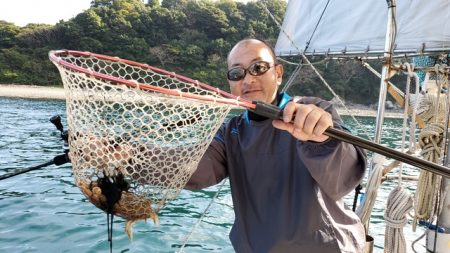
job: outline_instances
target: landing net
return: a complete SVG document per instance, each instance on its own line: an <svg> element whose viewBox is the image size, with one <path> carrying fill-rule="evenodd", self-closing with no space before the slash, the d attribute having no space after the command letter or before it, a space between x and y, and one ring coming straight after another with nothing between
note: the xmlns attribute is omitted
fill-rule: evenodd
<svg viewBox="0 0 450 253"><path fill-rule="evenodd" d="M194 172L213 137L231 108L229 104L213 102L223 97L216 92L205 89L196 82L183 80L174 74L142 64L111 57L72 51L52 51L49 56L59 70L64 84L67 102L67 120L69 131L70 156L76 183L91 202L102 209L106 209L105 191L116 191L127 197L117 201L125 208L121 216L128 219L150 217L144 214L138 214L141 208L143 213L147 212L145 205L151 204L152 209L156 212L170 200L176 197ZM194 98L183 97L185 93L211 98L211 102L200 101ZM169 95L156 91L161 88L172 91L178 95ZM114 184L113 190L105 190L105 184ZM116 210L122 210L117 205Z"/></svg>

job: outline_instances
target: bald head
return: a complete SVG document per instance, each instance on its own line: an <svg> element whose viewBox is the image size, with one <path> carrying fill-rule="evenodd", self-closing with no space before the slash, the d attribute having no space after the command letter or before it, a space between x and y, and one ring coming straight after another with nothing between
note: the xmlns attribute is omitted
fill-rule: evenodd
<svg viewBox="0 0 450 253"><path fill-rule="evenodd" d="M232 56L237 50L237 48L241 48L242 47L246 48L257 47L262 47L260 46L267 48L271 55L274 63L277 63L275 53L271 45L266 42L262 40L252 38L248 38L240 41L235 44L235 45L230 51L227 57L227 61L229 65L230 63L230 56Z"/></svg>

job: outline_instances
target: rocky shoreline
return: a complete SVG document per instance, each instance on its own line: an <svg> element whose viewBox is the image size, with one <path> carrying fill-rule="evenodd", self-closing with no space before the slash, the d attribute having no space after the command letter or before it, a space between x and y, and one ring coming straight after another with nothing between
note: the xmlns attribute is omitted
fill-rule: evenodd
<svg viewBox="0 0 450 253"><path fill-rule="evenodd" d="M63 87L55 87L41 86L27 85L5 84L0 84L0 97L12 97L21 98L42 99L61 100L65 100L65 93ZM349 111L343 108L337 108L340 115L367 116L372 117L376 117L377 111L369 107L362 105L352 105L348 107ZM386 117L401 118L403 117L402 112L398 110L386 110L385 115Z"/></svg>

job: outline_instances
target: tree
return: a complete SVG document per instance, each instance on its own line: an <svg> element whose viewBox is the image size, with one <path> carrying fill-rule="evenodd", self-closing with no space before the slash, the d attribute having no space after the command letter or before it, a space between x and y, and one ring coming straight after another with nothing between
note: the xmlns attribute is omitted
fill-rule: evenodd
<svg viewBox="0 0 450 253"><path fill-rule="evenodd" d="M155 8L160 6L159 0L147 0L147 3L145 4L146 6L151 8Z"/></svg>
<svg viewBox="0 0 450 253"><path fill-rule="evenodd" d="M149 53L159 61L158 63L163 67L165 67L167 63L172 64L175 62L172 58L168 52L168 50L163 46L157 46L149 48Z"/></svg>
<svg viewBox="0 0 450 253"><path fill-rule="evenodd" d="M185 10L188 3L188 2L192 2L192 0L162 0L161 6L164 8L174 10Z"/></svg>
<svg viewBox="0 0 450 253"><path fill-rule="evenodd" d="M12 23L5 22L0 20L0 48L9 48L15 45L16 41L16 36L18 35L20 31L19 27L16 26Z"/></svg>
<svg viewBox="0 0 450 253"><path fill-rule="evenodd" d="M217 3L217 7L224 12L227 17L229 26L224 29L224 37L226 37L228 41L234 42L240 40L242 35L239 29L245 26L246 21L242 11L246 6L241 3L237 2L233 0L221 0Z"/></svg>
<svg viewBox="0 0 450 253"><path fill-rule="evenodd" d="M111 7L113 3L113 0L92 0L90 5L92 6L90 7Z"/></svg>
<svg viewBox="0 0 450 253"><path fill-rule="evenodd" d="M17 45L22 47L33 48L39 48L48 46L56 44L52 43L55 41L56 37L55 31L52 26L43 24L29 24L21 29L20 33L17 36Z"/></svg>
<svg viewBox="0 0 450 253"><path fill-rule="evenodd" d="M208 38L213 39L222 38L225 34L226 31L229 26L227 17L225 12L218 8L212 3L208 1L202 1L196 2L192 1L188 3L187 15L189 20L193 20L193 27L199 28L201 27L202 31L206 34Z"/></svg>
<svg viewBox="0 0 450 253"><path fill-rule="evenodd" d="M182 12L177 10L171 10L164 8L156 8L151 10L149 14L152 22L149 26L148 32L144 34L150 46L155 46L168 43L171 40L176 40L186 27L187 19L186 15Z"/></svg>
<svg viewBox="0 0 450 253"><path fill-rule="evenodd" d="M100 17L94 9L89 9L79 14L75 17L74 21L82 30L83 35L95 38L100 38L104 36L104 32L105 32L107 28L101 17Z"/></svg>

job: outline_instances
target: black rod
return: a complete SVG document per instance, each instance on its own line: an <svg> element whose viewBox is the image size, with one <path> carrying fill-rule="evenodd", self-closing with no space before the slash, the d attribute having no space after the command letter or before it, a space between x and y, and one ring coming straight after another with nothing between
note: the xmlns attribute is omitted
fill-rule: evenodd
<svg viewBox="0 0 450 253"><path fill-rule="evenodd" d="M335 128L329 127L324 134L335 139L351 144L355 145L368 150L405 163L428 171L445 177L450 178L450 168L427 161L398 151L364 139ZM255 107L252 111L262 116L274 119L282 119L283 110L274 105L259 101L252 101Z"/></svg>
<svg viewBox="0 0 450 253"><path fill-rule="evenodd" d="M50 165L54 164L54 160L53 159L49 161L39 165L27 168L19 169L13 172L0 175L0 180L2 180L15 176L25 173L30 171L39 169Z"/></svg>
<svg viewBox="0 0 450 253"><path fill-rule="evenodd" d="M381 145L350 134L341 130L334 128L329 128L325 131L325 135L326 135L335 139L355 145L368 150L405 163L428 171L445 177L450 178L450 168L421 159Z"/></svg>

